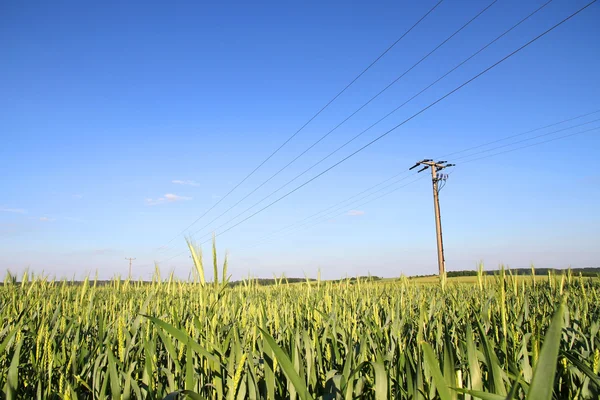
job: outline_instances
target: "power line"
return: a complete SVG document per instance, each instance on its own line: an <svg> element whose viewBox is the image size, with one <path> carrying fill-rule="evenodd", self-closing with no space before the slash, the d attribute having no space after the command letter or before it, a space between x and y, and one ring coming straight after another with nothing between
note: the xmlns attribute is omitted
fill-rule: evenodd
<svg viewBox="0 0 600 400"><path fill-rule="evenodd" d="M310 228L331 219L345 214L348 212L347 207L349 206L345 206L343 211L340 213L336 212L342 208L335 211L335 214L329 214L314 221L309 222L301 225L294 229L281 235L275 235L274 237L268 236L270 237L265 237L267 243L280 238L288 236L293 233ZM355 204L353 207L357 208L362 207L382 198L390 195L405 187L417 182L426 176L421 176L421 177L411 181L405 184L386 192L381 195L367 201L359 204ZM252 245L248 246L249 248L258 246L266 241L259 238L259 241ZM370 196L378 192L376 192L369 195Z"/></svg>
<svg viewBox="0 0 600 400"><path fill-rule="evenodd" d="M223 234L238 226L248 220L287 197L331 170L365 149L405 124L464 87L519 52L538 40L558 27L583 11L597 1L593 0L551 27L527 42L498 61L483 70L471 78L431 103L427 106L374 139L326 169L285 194L242 220L219 233L215 233L215 237ZM183 252L162 261L167 261L183 254Z"/></svg>
<svg viewBox="0 0 600 400"><path fill-rule="evenodd" d="M482 157L465 161L461 164L463 164L488 158L506 153L547 143L553 141L574 136L596 130L600 129L600 127L596 127L590 129L561 136L547 140L508 150ZM289 228L322 213L343 203L392 179L400 175L399 173L381 182L345 200L315 214L284 228L274 232L260 239L257 245L269 238L274 234ZM399 189L408 185L407 184L368 201L358 205L353 206L356 207L360 207L378 199L386 196L395 192ZM307 228L314 226L336 216L342 214L338 214L333 216L328 216L312 225L308 226ZM162 261L168 261L186 252L182 252L172 257ZM478 147L497 142L496 140L479 146ZM297 230L292 230L291 232L288 232L281 236L285 236ZM405 179L405 177L393 183L395 184ZM408 184L411 184L423 178L420 178ZM368 197L380 191L378 191L365 197ZM384 189L393 185L388 185L382 189ZM452 174L454 170L448 173ZM552 126L557 124L547 125ZM306 227L306 224L301 225ZM255 247L253 245L248 247Z"/></svg>
<svg viewBox="0 0 600 400"><path fill-rule="evenodd" d="M435 81L387 114L370 126L312 165L281 186L238 214L216 228L219 229L228 224L255 207L287 186L335 154L394 113L434 85L502 37L550 3L552 0L549 1L524 18L483 47L443 75ZM365 105L367 104L400 79L439 48L473 21L495 3L495 1L481 11L416 63L393 81L368 102ZM204 226L193 233L194 235L203 230L252 194L289 165L290 163L246 196ZM348 117L342 123L349 119L349 118L361 109L364 105ZM317 143L325 137L320 139L308 149L308 150ZM338 124L334 129L336 129L342 124ZM210 235L212 233L208 233L202 236ZM324 135L326 136L334 130Z"/></svg>
<svg viewBox="0 0 600 400"><path fill-rule="evenodd" d="M391 177L344 200L299 221L262 237L254 244L247 247L254 247L261 244L266 240L270 238L274 235L273 239L278 239L275 234L290 228L340 205L366 192L403 174L407 174L408 170ZM578 135L586 133L600 129L600 127L593 128L557 137L504 151L462 162L461 164L477 161L519 150ZM370 203L395 192L398 190L423 178L423 177L395 189L394 189L364 203L352 206L355 207L360 207ZM335 215L329 215L306 227L309 228L325 221L335 217L344 213ZM477 148L504 140L516 136L515 134L501 139L475 146ZM303 229L293 229L292 231L284 233L282 237ZM594 113L588 113L580 116L569 119L564 121L570 121L574 119L593 114ZM395 184L407 178L405 177L381 189L382 190ZM185 253L183 252L160 262L168 261ZM307 225L306 222L297 228L301 228ZM455 152L459 153L469 150L466 149ZM368 197L380 191L379 190L363 198ZM559 123L551 124L546 126L555 126ZM454 169L447 174L452 174ZM540 128L531 131L542 129Z"/></svg>
<svg viewBox="0 0 600 400"><path fill-rule="evenodd" d="M193 234L203 230L222 217L273 179L335 131L399 81L406 75L424 61L435 52L474 21L499 0L494 0L482 10L464 24L457 30L439 44L432 50L397 77L381 90L343 120L294 158L255 188L234 204L221 213L195 232ZM261 200L241 213L241 215L277 192L314 167L316 164L310 168ZM362 134L383 120L382 119L361 133ZM238 215L224 223L226 224L240 216ZM332 153L326 158L334 154Z"/></svg>
<svg viewBox="0 0 600 400"><path fill-rule="evenodd" d="M456 158L452 161L455 161L467 158L499 149L511 146L528 141L551 135L557 133L587 125L596 122L600 121L600 118L594 120L568 127L538 135L528 138L498 146L483 150ZM484 145L477 147L482 147L491 144L500 142L497 140ZM514 134L508 138L514 138L515 136Z"/></svg>
<svg viewBox="0 0 600 400"><path fill-rule="evenodd" d="M460 164L464 164L485 159L507 153L543 144L553 141L570 137L600 129L600 125L599 127L597 127L569 134L534 143L528 145L522 146L512 149L507 150L500 152L477 158L464 161Z"/></svg>
<svg viewBox="0 0 600 400"><path fill-rule="evenodd" d="M288 138L266 158L238 183L228 192L194 221L184 229L168 241L166 244L170 243L186 231L200 220L216 207L248 179L259 169L284 147L308 125L326 109L340 96L349 88L370 69L406 36L415 28L441 4L445 0L440 0L431 8L418 20L382 53L373 61L349 83L329 101L294 133Z"/></svg>
<svg viewBox="0 0 600 400"><path fill-rule="evenodd" d="M285 237L302 230L308 229L333 218L343 215L347 212L348 204L336 210L338 211L343 208L344 212L333 215L329 214L318 218L314 221L309 221L297 226L295 226L313 217L344 203L358 195L356 195L322 211L295 223L287 226L268 235L260 239L255 243L246 248L251 248ZM477 158L463 162L463 163L473 162L514 151L538 145L544 144L549 142L593 131L600 129L600 126L597 127L553 138L543 141L492 154L484 157ZM385 193L364 203L354 206L355 208L363 206L395 192L425 177L424 176ZM363 197L363 199L371 196L411 176L407 176L375 192ZM548 135L544 134L535 137L497 147L498 148L504 147ZM296 228L281 235L276 234L293 227ZM562 131L581 126L585 124L575 126L559 130ZM437 190L438 194L445 185L444 182ZM362 192L363 193L373 188L372 187ZM589 121L589 123L598 121L599 120ZM590 115L592 112L584 115ZM392 178L389 178L385 181L388 181ZM551 126L557 125L553 123ZM557 133L558 131L549 133ZM448 175L453 172L452 170ZM509 137L514 137L514 135Z"/></svg>
<svg viewBox="0 0 600 400"><path fill-rule="evenodd" d="M314 221L305 222L315 217L341 205L403 174L409 173L406 170L405 172L397 174L346 199L299 221L273 232L257 240L256 245L263 243L265 240L269 242L269 238L281 236L286 236L290 233L296 232L297 229L287 232L282 235L276 235L279 233L299 225L297 228L301 228ZM543 129L581 118L600 112L600 110L597 110L570 118L522 133L512 135L458 151L451 154L459 154L470 150L479 148ZM543 134L530 138L500 146L462 157L458 157L461 159L469 157L473 155L495 150L552 134L586 125L595 122L600 121L599 119ZM373 195L392 186L409 177L409 175L368 195L360 199L362 199ZM564 138L594 130L599 128L592 128L592 129L551 139L550 141L558 139ZM445 185L445 181L442 181L438 191L439 193ZM523 146L509 151L517 150L532 146ZM547 141L534 143L536 145L546 143ZM479 160L488 157L482 157L474 160ZM332 218L329 215L325 220ZM341 207L345 209L348 205ZM499 154L503 154L506 152L500 152ZM452 174L454 170L447 174ZM446 157L437 157L440 159ZM359 204L357 207L363 206ZM255 247L253 245L248 247Z"/></svg>
<svg viewBox="0 0 600 400"><path fill-rule="evenodd" d="M383 181L360 192L348 198L329 207L307 217L297 222L277 231L273 232L266 236L270 236L273 234L278 233L289 228L302 223L329 211L334 208L342 204L342 203L346 203L367 192L401 175L407 174L406 170ZM393 185L407 178L408 177L404 177L390 184ZM382 190L390 186L388 185L381 189ZM377 191L367 196L369 196L380 191ZM266 239L264 237L258 240Z"/></svg>
<svg viewBox="0 0 600 400"><path fill-rule="evenodd" d="M313 221L308 221L322 214L330 212L333 209L338 209L342 204L347 203L381 185L399 176L408 174L408 171L404 171L391 177L358 193L346 199L336 203L331 206L283 228L273 232L257 240L261 241L288 229L296 227L298 225L302 226ZM358 201L371 196L399 183L411 177L411 174L395 181L392 183L381 188L374 192L360 198ZM346 204L341 208L347 208Z"/></svg>
<svg viewBox="0 0 600 400"><path fill-rule="evenodd" d="M215 234L215 238L227 232L287 197L331 170L378 141L405 124L424 112L475 80L511 57L541 38L578 14L596 2L598 0L594 0L540 34L493 64L463 83L411 116L358 149L297 187L267 205L244 219L221 232Z"/></svg>
<svg viewBox="0 0 600 400"><path fill-rule="evenodd" d="M489 142L457 151L438 157L439 158L447 158L447 157L466 152L500 142L513 138L521 136L538 131L562 124L568 122L598 113L600 112L600 109L594 111L566 119L541 127L537 128L524 132L512 135L499 139Z"/></svg>
<svg viewBox="0 0 600 400"><path fill-rule="evenodd" d="M403 173L397 174L346 199L301 220L273 232L258 239L256 243L247 247L254 247L265 242L270 242L274 239L287 236L292 233L311 227L342 214L321 216L312 221L308 220L327 212L334 208L347 210L347 202L403 174L409 173L406 171ZM545 128L558 125L562 123L595 114L600 110L584 114L528 131L522 134L512 135L496 140L455 152L453 154L461 153L475 148L479 148L531 132L538 131ZM563 131L586 125L593 122L600 121L600 118L592 121L569 127L530 138L500 146L481 152L482 153L513 145ZM584 133L595 130L600 128L593 128L591 129L562 136L545 141L535 143L531 145L520 147L491 155L493 156L552 141ZM380 189L361 198L358 201L371 196L388 188L410 177L406 176ZM395 189L365 203L353 206L360 207L396 191ZM441 182L438 192L445 186L444 182ZM483 159L489 157L481 157L471 161ZM277 234L287 230L289 230L281 235ZM453 169L448 175L454 173ZM462 158L469 157L472 155L461 157ZM340 207L343 203L344 206Z"/></svg>

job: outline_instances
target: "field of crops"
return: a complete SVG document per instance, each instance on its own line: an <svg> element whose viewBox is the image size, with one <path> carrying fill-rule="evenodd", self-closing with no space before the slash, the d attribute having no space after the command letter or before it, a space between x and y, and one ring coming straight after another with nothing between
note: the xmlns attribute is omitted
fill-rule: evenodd
<svg viewBox="0 0 600 400"><path fill-rule="evenodd" d="M414 284L407 279L381 282L358 281L287 284L284 279L275 286L261 287L250 281L233 289L220 282L205 282L203 272L192 283L156 277L153 284L115 280L110 285L98 285L92 280L77 284L27 276L20 283L9 279L0 290L0 399L161 399L166 398L219 399L358 399L494 399L517 398L540 399L597 399L600 392L600 286L597 280L566 276L534 280L516 279L503 271L497 276L481 276L473 283Z"/></svg>

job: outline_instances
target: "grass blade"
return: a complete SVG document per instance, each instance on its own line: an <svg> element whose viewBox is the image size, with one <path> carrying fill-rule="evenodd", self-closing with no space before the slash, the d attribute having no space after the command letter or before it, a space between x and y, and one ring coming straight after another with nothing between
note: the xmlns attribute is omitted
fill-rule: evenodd
<svg viewBox="0 0 600 400"><path fill-rule="evenodd" d="M121 392L120 379L117 370L115 357L109 348L107 352L108 358L108 365L110 384L111 394L111 398L116 400L121 399Z"/></svg>
<svg viewBox="0 0 600 400"><path fill-rule="evenodd" d="M572 354L568 352L562 352L560 353L570 361L589 378L594 384L600 388L600 376L594 373L592 369Z"/></svg>
<svg viewBox="0 0 600 400"><path fill-rule="evenodd" d="M146 315L143 316L147 318L159 327L170 334L178 340L190 346L196 353L205 357L209 360L215 362L219 362L218 358L209 352L197 343L186 333L170 324L163 321L157 318Z"/></svg>
<svg viewBox="0 0 600 400"><path fill-rule="evenodd" d="M279 346L271 335L262 329L258 327L264 339L273 352L286 376L293 384L299 397L303 400L311 400L312 398L305 384L295 370L291 361L285 352Z"/></svg>
<svg viewBox="0 0 600 400"><path fill-rule="evenodd" d="M466 337L467 357L469 370L470 374L471 384L471 389L481 391L482 387L482 376L478 358L477 355L477 349L474 342L473 333L472 329L471 324L467 324L466 331Z"/></svg>
<svg viewBox="0 0 600 400"><path fill-rule="evenodd" d="M527 396L527 400L551 400L554 386L554 380L562 332L563 318L565 306L562 303L553 318L551 324L545 336L542 347Z"/></svg>
<svg viewBox="0 0 600 400"><path fill-rule="evenodd" d="M378 356L376 361L371 363L375 373L375 396L376 400L386 400L389 398L388 394L388 378L384 364L381 356Z"/></svg>
<svg viewBox="0 0 600 400"><path fill-rule="evenodd" d="M435 386L441 400L452 400L452 393L448 387L440 369L438 361L432 348L427 342L423 342L421 346L423 351L424 357L424 363L428 368L432 375Z"/></svg>
<svg viewBox="0 0 600 400"><path fill-rule="evenodd" d="M495 354L494 349L491 344L487 337L486 333L483 328L483 327L478 319L477 324L479 331L488 367L488 371L492 378L493 385L493 389L495 393L502 396L506 396L507 394L502 377L502 370L499 362Z"/></svg>
<svg viewBox="0 0 600 400"><path fill-rule="evenodd" d="M18 380L18 369L20 361L20 353L23 341L21 340L16 344L14 352L8 371L5 388L6 400L17 400Z"/></svg>

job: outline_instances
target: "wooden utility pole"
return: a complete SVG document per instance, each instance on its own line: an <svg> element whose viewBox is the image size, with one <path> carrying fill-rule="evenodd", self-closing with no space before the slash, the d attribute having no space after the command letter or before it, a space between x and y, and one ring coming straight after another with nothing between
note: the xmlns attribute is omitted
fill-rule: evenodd
<svg viewBox="0 0 600 400"><path fill-rule="evenodd" d="M135 258L126 258L124 259L129 260L129 273L128 278L131 279L132 269L132 261L137 259Z"/></svg>
<svg viewBox="0 0 600 400"><path fill-rule="evenodd" d="M436 224L437 247L438 253L439 276L445 276L445 263L443 245L442 231L440 211L439 200L439 192L440 188L438 184L441 181L446 181L448 176L447 174L442 174L438 172L445 168L454 166L454 164L447 164L447 161L441 161L435 162L429 158L416 163L410 170L415 168L420 165L424 166L418 171L419 173L429 168L431 168L433 189L434 205Z"/></svg>

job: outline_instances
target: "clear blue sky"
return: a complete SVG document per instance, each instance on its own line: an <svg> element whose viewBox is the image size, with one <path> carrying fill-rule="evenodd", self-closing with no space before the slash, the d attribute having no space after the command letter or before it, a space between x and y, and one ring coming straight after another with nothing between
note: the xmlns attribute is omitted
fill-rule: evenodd
<svg viewBox="0 0 600 400"><path fill-rule="evenodd" d="M430 8L434 0L421 1L343 2L106 2L95 4L70 1L29 3L5 2L0 6L0 134L0 269L19 272L26 268L51 275L80 277L98 269L101 278L128 272L125 257L136 257L133 275L149 278L153 263L186 249L183 237L173 241L165 253L156 250L192 222L295 131ZM419 159L434 157L600 109L600 6L596 4L493 70L306 187L217 239L218 249L230 251L230 270L236 278L251 275L315 276L319 267L326 278L369 273L386 276L437 272L431 184L426 178L382 199L340 217L259 246L252 246L259 238L321 210L407 168ZM592 132L458 166L441 194L447 269L470 269L481 259L490 270L502 263L517 267L534 263L539 267L600 266L597 200L600 193L600 173L598 169L599 131ZM446 0L310 125L251 178L193 228L199 229L320 137L490 3ZM303 170L397 106L545 2L500 0L458 35L288 169L197 237L203 236ZM317 172L408 117L579 8L585 1L555 0L536 15L322 165ZM188 274L191 262L186 254L161 264L164 274L173 268L180 277Z"/></svg>

